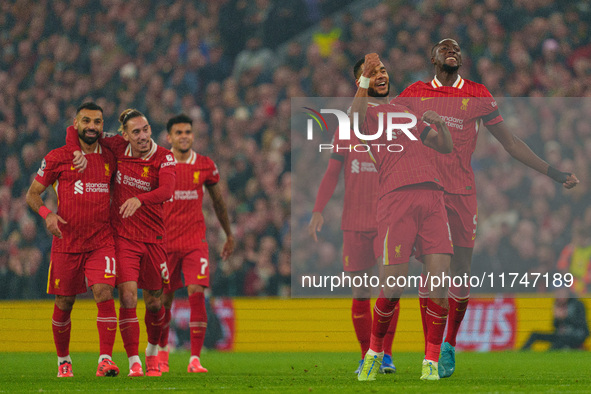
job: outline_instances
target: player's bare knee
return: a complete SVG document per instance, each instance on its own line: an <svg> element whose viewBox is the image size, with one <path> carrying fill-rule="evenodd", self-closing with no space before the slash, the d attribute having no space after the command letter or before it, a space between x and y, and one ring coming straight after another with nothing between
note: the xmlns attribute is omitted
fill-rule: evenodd
<svg viewBox="0 0 591 394"><path fill-rule="evenodd" d="M205 289L205 287L200 285L189 285L187 288L189 296L195 293L199 292L203 293Z"/></svg>
<svg viewBox="0 0 591 394"><path fill-rule="evenodd" d="M454 254L451 260L450 268L450 272L452 276L462 276L465 274L470 275L471 270L471 266L472 254L473 248L454 247Z"/></svg>
<svg viewBox="0 0 591 394"><path fill-rule="evenodd" d="M96 303L99 303L107 301L113 299L113 287L109 285L103 284L96 284L92 286L92 290L94 298Z"/></svg>
<svg viewBox="0 0 591 394"><path fill-rule="evenodd" d="M133 292L128 290L120 289L119 292L119 296L121 307L126 308L135 308L137 305L137 292Z"/></svg>
<svg viewBox="0 0 591 394"><path fill-rule="evenodd" d="M73 309L73 306L75 302L76 298L75 296L66 296L56 295L55 302L56 306L61 310L64 311L69 311Z"/></svg>
<svg viewBox="0 0 591 394"><path fill-rule="evenodd" d="M361 300L366 300L371 298L371 289L367 287L353 287L352 290L352 295L354 299Z"/></svg>
<svg viewBox="0 0 591 394"><path fill-rule="evenodd" d="M162 307L163 303L161 299L162 289L158 290L148 290L144 292L144 299L147 309L152 312L157 312Z"/></svg>
<svg viewBox="0 0 591 394"><path fill-rule="evenodd" d="M164 293L161 298L162 299L162 303L166 309L171 309L174 298L174 293Z"/></svg>

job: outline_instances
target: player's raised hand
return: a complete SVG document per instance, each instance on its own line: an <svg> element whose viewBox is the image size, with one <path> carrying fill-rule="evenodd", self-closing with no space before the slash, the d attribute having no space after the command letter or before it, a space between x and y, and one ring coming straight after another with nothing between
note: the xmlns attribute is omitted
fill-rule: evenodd
<svg viewBox="0 0 591 394"><path fill-rule="evenodd" d="M62 237L62 233L60 229L59 228L58 223L67 224L67 222L62 218L58 215L52 212L50 213L49 213L45 220L47 229L51 232L51 234L61 239Z"/></svg>
<svg viewBox="0 0 591 394"><path fill-rule="evenodd" d="M363 71L362 76L369 78L371 77L376 67L380 66L380 59L378 54L376 53L370 53L365 55L365 59L363 67Z"/></svg>
<svg viewBox="0 0 591 394"><path fill-rule="evenodd" d="M314 242L318 242L317 233L317 231L321 231L322 226L324 222L323 215L319 212L313 212L312 217L308 226L308 232L311 237L316 241Z"/></svg>
<svg viewBox="0 0 591 394"><path fill-rule="evenodd" d="M576 174L569 174L567 177L566 183L565 181L563 184L563 185L566 189L570 189L575 187L576 185L580 183L580 182L576 176L574 175Z"/></svg>
<svg viewBox="0 0 591 394"><path fill-rule="evenodd" d="M427 123L432 124L439 124L443 122L443 120L439 114L432 110L427 110L422 116L422 120Z"/></svg>
<svg viewBox="0 0 591 394"><path fill-rule="evenodd" d="M220 257L224 260L228 259L228 257L232 254L234 250L235 244L233 236L228 236L224 245Z"/></svg>
<svg viewBox="0 0 591 394"><path fill-rule="evenodd" d="M563 172L551 166L549 166L547 171L547 175L558 183L562 183L566 189L570 189L576 186L580 182L577 177L573 174L569 172Z"/></svg>
<svg viewBox="0 0 591 394"><path fill-rule="evenodd" d="M74 168L78 169L78 172L81 173L86 169L88 163L86 157L82 153L82 152L78 150L73 153L74 157L73 162Z"/></svg>
<svg viewBox="0 0 591 394"><path fill-rule="evenodd" d="M131 216L140 208L142 204L140 200L136 197L132 197L127 200L121 205L119 213L122 214L123 219L127 218Z"/></svg>

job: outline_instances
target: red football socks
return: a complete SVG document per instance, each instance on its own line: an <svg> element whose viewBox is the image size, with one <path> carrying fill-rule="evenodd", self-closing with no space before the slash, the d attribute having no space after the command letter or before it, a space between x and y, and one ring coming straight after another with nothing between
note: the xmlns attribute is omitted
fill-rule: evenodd
<svg viewBox="0 0 591 394"><path fill-rule="evenodd" d="M159 343L164 322L165 314L165 309L163 305L159 310L155 312L146 309L145 318L146 330L148 339L148 343L155 345Z"/></svg>
<svg viewBox="0 0 591 394"><path fill-rule="evenodd" d="M196 292L189 296L190 310L190 322L189 326L190 330L191 346L191 356L200 356L201 349L202 349L206 331L207 323L207 315L205 305L205 298L203 292Z"/></svg>
<svg viewBox="0 0 591 394"><path fill-rule="evenodd" d="M397 303L394 310L390 324L386 333L384 337L383 345L383 349L385 354L392 355L392 346L395 335L397 325L399 316L400 308L400 303Z"/></svg>
<svg viewBox="0 0 591 394"><path fill-rule="evenodd" d="M448 291L449 309L449 313L447 327L448 325L446 340L450 345L455 347L457 334L466 312L468 306L469 296L469 288L451 286Z"/></svg>
<svg viewBox="0 0 591 394"><path fill-rule="evenodd" d="M71 328L71 322L70 318L71 310L67 311L63 311L54 304L54 310L52 318L52 326L54 341L58 357L65 357L69 355L69 348Z"/></svg>
<svg viewBox="0 0 591 394"><path fill-rule="evenodd" d="M114 300L113 299L103 302L97 303L97 325L99 336L100 355L112 355L117 329L117 318Z"/></svg>
<svg viewBox="0 0 591 394"><path fill-rule="evenodd" d="M128 357L137 356L139 353L138 349L139 347L139 324L135 308L119 308L119 326L125 349Z"/></svg>
<svg viewBox="0 0 591 394"><path fill-rule="evenodd" d="M427 335L427 340L425 356L425 359L438 362L440 350L447 318L447 309L435 304L430 298L427 303L426 313Z"/></svg>
<svg viewBox="0 0 591 394"><path fill-rule="evenodd" d="M171 309L166 309L165 307L165 312L164 319L160 336L159 345L159 346L163 348L167 346L168 344L169 330L171 319Z"/></svg>
<svg viewBox="0 0 591 394"><path fill-rule="evenodd" d="M374 308L372 328L372 332L370 342L370 349L378 353L383 352L383 341L390 324L398 300L394 301L391 301L383 297L383 292L381 292L379 297L376 301Z"/></svg>
<svg viewBox="0 0 591 394"><path fill-rule="evenodd" d="M361 358L363 358L369 348L372 325L371 304L369 299L360 300L358 299L353 299L352 304L352 320L358 342L359 342L361 349Z"/></svg>

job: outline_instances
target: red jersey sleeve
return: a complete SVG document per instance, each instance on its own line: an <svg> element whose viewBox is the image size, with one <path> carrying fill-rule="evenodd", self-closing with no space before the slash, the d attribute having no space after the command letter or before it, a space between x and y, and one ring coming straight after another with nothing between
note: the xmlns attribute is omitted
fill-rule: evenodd
<svg viewBox="0 0 591 394"><path fill-rule="evenodd" d="M159 167L158 178L158 187L150 192L140 194L136 196L143 204L159 204L171 199L174 193L176 177L175 168L176 163L171 153L166 155L166 159L162 161Z"/></svg>
<svg viewBox="0 0 591 394"><path fill-rule="evenodd" d="M66 133L66 147L72 152L79 150L81 150L78 133L74 126L73 127L72 125L67 128Z"/></svg>
<svg viewBox="0 0 591 394"><path fill-rule="evenodd" d="M482 85L482 97L478 97L478 109L484 125L493 125L503 121L503 119L498 109L497 102L489 91Z"/></svg>
<svg viewBox="0 0 591 394"><path fill-rule="evenodd" d="M220 179L220 176L219 171L215 163L209 158L207 158L209 167L209 171L207 173L207 177L204 182L205 186L210 186L214 185L218 183Z"/></svg>
<svg viewBox="0 0 591 394"><path fill-rule="evenodd" d="M334 157L329 160L329 164L320 184L314 207L313 212L322 212L330 199L331 198L338 183L340 173L343 166L343 161ZM333 155L337 155L334 152Z"/></svg>
<svg viewBox="0 0 591 394"><path fill-rule="evenodd" d="M55 159L54 155L50 153L43 159L40 167L35 178L37 181L46 187L48 187L54 183L57 179L59 175L58 168L59 162Z"/></svg>

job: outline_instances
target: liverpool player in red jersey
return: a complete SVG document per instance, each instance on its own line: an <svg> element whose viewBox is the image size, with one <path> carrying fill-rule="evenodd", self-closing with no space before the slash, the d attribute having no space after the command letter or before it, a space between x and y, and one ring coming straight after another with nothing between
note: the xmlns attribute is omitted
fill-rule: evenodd
<svg viewBox="0 0 591 394"><path fill-rule="evenodd" d="M404 90L393 102L404 105L419 113L429 110L434 110L444 118L453 138L454 149L451 155L431 154L431 159L439 171L445 191L444 197L449 220L454 248L454 255L451 262L450 275L463 277L470 274L471 261L476 233L477 215L476 188L471 163L471 156L475 148L480 122L482 122L510 155L531 168L562 184L569 190L579 182L575 175L558 171L540 158L520 139L508 129L499 112L496 101L484 85L463 78L457 73L462 64L462 54L458 43L452 39L443 39L432 48L431 61L435 68L435 76L431 82L416 82ZM450 377L455 369L455 351L456 337L467 308L469 296L469 287L463 286L457 287L451 286L448 293L450 308L446 340L442 347L439 371L441 377ZM423 325L425 331L425 298L421 298ZM424 288L420 293L424 294Z"/></svg>
<svg viewBox="0 0 591 394"><path fill-rule="evenodd" d="M58 357L58 377L73 377L72 362L69 352L71 325L70 316L77 294L86 293L87 285L91 287L98 310L97 325L99 334L100 352L97 376L117 376L119 369L111 360L117 325L117 319L113 295L117 267L116 262L113 235L109 219L110 203L110 184L116 164L114 156L97 141L103 128L103 108L88 101L78 108L74 122L76 137L87 160L87 170L80 174L72 165L72 152L64 146L48 153L28 191L26 198L30 207L44 218L48 229L53 235L47 292L56 296L52 322L53 334ZM58 212L54 213L44 206L41 194L52 184L58 198Z"/></svg>
<svg viewBox="0 0 591 394"><path fill-rule="evenodd" d="M377 54L368 54L365 58L358 81L358 88L351 110L353 114L358 113L361 133L372 140L372 152L378 171L378 198L377 209L378 237L383 247L382 290L375 305L369 350L365 356L362 368L358 376L359 381L374 380L383 356L383 341L396 306L405 288L410 256L415 248L431 277L439 277L448 271L453 250L443 199L443 192L436 169L426 157L427 147L449 154L453 149L450 133L443 119L433 111L426 111L421 118L426 122L437 125L439 133L421 121L406 107L390 104L367 107L368 88L373 85L378 92L386 89L387 72ZM431 283L428 304L428 323L431 328L426 342L421 379L426 380L437 380L437 362L447 315L446 289L444 285ZM385 126L378 123L385 120L398 125L389 137L388 132L376 135L377 130L386 130Z"/></svg>
<svg viewBox="0 0 591 394"><path fill-rule="evenodd" d="M160 338L158 354L161 372L168 372L168 338L174 292L183 286L182 275L188 291L190 307L190 329L191 355L187 371L191 373L208 372L200 363L200 355L204 340L207 324L204 289L209 286L209 257L205 223L202 208L204 186L212 199L215 213L226 235L226 241L220 256L224 259L228 258L234 249L234 241L226 208L221 192L217 184L220 178L217 167L209 157L197 154L192 148L194 140L191 118L182 114L172 118L167 122L168 140L172 146L172 151L176 160L176 184L172 201L164 204L167 241L168 265L170 273L170 288L165 290L162 297L165 308L165 320Z"/></svg>
<svg viewBox="0 0 591 394"><path fill-rule="evenodd" d="M169 278L166 253L164 245L165 231L163 215L163 203L172 197L175 183L175 162L172 152L157 145L151 138L151 128L145 116L136 109L126 109L119 117L121 134L110 138L104 138L100 141L113 152L118 162L111 213L113 226L115 230L115 245L118 264L117 280L120 302L119 325L125 348L129 359L130 371L129 376L144 376L138 349L139 345L139 324L136 313L138 287L142 288L146 307L145 321L148 339L148 345L146 349L146 376L161 376L158 360L158 344L164 320L165 311L160 297L164 286L168 286ZM77 143L71 139L72 132L71 126L68 130L68 145L75 148Z"/></svg>
<svg viewBox="0 0 591 394"><path fill-rule="evenodd" d="M333 194L339 179L340 172L344 169L345 192L341 225L343 232L343 269L353 278L358 276L362 278L373 273L373 269L382 253L382 246L378 240L376 214L378 179L376 168L369 153L356 151L350 147L363 143L353 135L350 141L341 141L337 131L333 139L333 152L319 188L312 216L308 228L309 233L317 242L317 231L321 230L324 220L322 212ZM351 312L354 329L361 348L361 360L355 373L359 373L365 354L369 348L372 320L370 300L372 290L368 287L357 287L352 288L353 298ZM392 361L392 346L399 314L399 306L397 306L385 339L384 356L379 373L394 373L396 369ZM389 103L389 83L387 75L376 82L385 81L386 89L378 93L371 82L367 93L371 98L368 105L373 106ZM354 67L354 73L357 77L360 72L361 62Z"/></svg>

